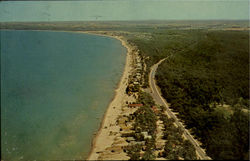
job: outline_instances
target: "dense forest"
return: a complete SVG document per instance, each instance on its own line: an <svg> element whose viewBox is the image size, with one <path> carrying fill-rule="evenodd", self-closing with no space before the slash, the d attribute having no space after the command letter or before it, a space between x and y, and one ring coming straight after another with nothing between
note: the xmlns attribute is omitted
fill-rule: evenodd
<svg viewBox="0 0 250 161"><path fill-rule="evenodd" d="M177 112L179 118L184 121L185 126L192 131L193 135L201 141L208 155L214 159L249 159L249 33L245 31L220 31L198 30L187 30L179 31L175 30L159 31L156 30L152 32L150 39L131 38L130 42L135 43L138 47L147 64L147 72L149 71L149 67L161 59L167 57L167 59L159 66L156 76L157 83L160 88L165 99L171 104L170 108Z"/></svg>

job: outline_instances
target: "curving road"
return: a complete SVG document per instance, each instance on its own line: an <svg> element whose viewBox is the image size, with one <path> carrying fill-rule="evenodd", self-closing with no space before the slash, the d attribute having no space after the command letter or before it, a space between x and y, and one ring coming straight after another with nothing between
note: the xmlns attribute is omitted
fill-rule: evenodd
<svg viewBox="0 0 250 161"><path fill-rule="evenodd" d="M169 109L168 105L163 97L162 97L158 88L156 85L154 77L155 77L155 73L160 63L161 64L166 58L164 58L157 63L151 67L151 70L149 76L149 85L152 93L151 94L154 99L155 100L157 104L162 105L166 107L166 112L168 116L174 119L177 126L181 128L184 132L184 137L186 137L194 146L196 150L198 157L203 160L211 160L211 158L206 155L205 151L201 148L197 142L189 132L178 119L173 112Z"/></svg>

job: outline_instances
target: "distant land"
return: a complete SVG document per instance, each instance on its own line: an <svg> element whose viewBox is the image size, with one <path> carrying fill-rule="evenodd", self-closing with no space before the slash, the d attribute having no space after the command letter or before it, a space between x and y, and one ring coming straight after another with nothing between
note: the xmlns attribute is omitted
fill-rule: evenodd
<svg viewBox="0 0 250 161"><path fill-rule="evenodd" d="M0 22L0 29L17 29L23 30L27 29L42 30L49 30L82 31L99 31L103 30L110 31L126 30L130 31L134 31L138 30L138 31L154 29L162 30L169 29L198 29L221 30L249 30L249 20L191 20L187 21L187 20L183 21L177 20L164 20L160 21L154 20L150 20L146 21L78 21L56 22Z"/></svg>

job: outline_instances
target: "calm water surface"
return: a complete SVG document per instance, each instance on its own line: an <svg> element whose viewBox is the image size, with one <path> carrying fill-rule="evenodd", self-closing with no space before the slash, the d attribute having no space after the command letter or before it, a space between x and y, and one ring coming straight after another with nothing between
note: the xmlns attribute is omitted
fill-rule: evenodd
<svg viewBox="0 0 250 161"><path fill-rule="evenodd" d="M85 159L90 149L93 133L98 129L103 115L109 103L112 99L114 95L114 91L121 77L125 62L126 50L118 40L112 38L85 34L61 32L37 31L2 31L1 32L1 151L3 160L59 160Z"/></svg>

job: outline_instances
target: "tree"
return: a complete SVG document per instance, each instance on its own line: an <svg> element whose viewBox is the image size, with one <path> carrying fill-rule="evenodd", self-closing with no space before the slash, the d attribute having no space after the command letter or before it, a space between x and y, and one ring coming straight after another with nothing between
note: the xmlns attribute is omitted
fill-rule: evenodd
<svg viewBox="0 0 250 161"><path fill-rule="evenodd" d="M152 150L147 150L144 154L142 158L142 160L155 160L156 156L154 155Z"/></svg>

